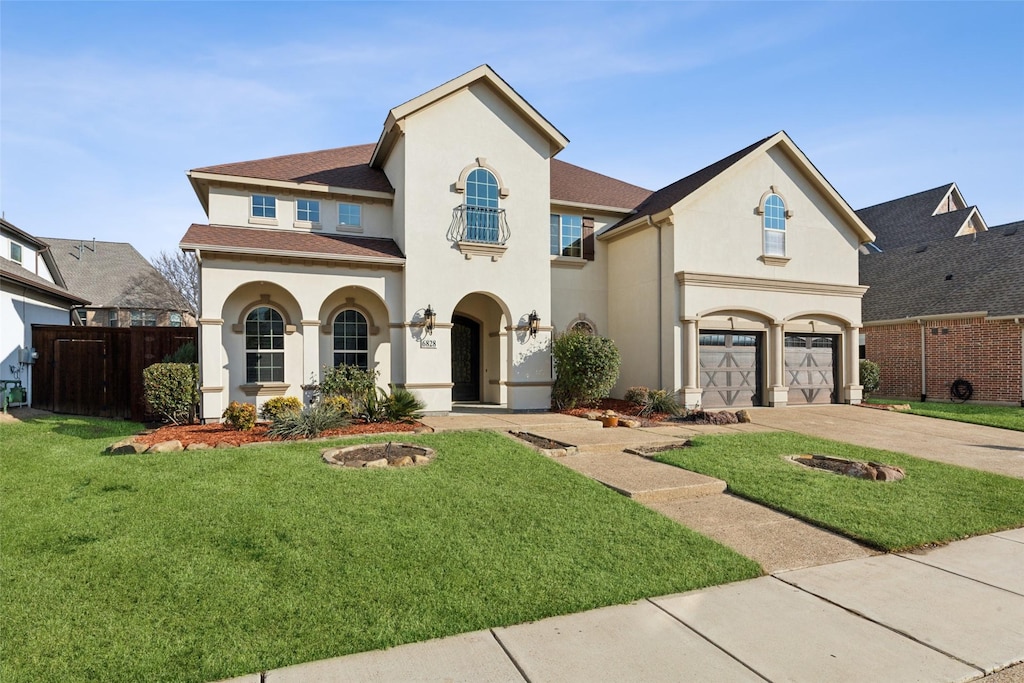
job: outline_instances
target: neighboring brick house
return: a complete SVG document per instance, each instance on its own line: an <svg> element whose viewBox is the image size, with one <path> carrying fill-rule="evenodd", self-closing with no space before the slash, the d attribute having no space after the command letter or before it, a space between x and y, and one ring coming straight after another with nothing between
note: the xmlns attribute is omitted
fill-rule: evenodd
<svg viewBox="0 0 1024 683"><path fill-rule="evenodd" d="M861 283L870 286L863 299L865 356L881 365L881 386L878 396L918 400L950 401L952 383L959 378L969 381L973 389L972 401L1024 405L1022 370L1024 354L1024 222L1017 222L970 234L862 255L860 262Z"/></svg>
<svg viewBox="0 0 1024 683"><path fill-rule="evenodd" d="M87 240L44 238L51 246L50 250L70 289L90 300L91 304L76 310L76 324L111 327L145 326L196 327L195 317L188 310L181 296L153 266L130 243Z"/></svg>

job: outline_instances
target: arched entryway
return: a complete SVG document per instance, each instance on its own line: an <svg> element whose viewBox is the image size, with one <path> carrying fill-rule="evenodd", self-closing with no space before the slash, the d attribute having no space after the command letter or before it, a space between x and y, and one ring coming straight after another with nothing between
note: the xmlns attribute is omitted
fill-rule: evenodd
<svg viewBox="0 0 1024 683"><path fill-rule="evenodd" d="M452 398L453 402L478 402L494 404L505 404L506 388L503 383L508 377L508 317L502 303L490 294L476 292L467 295L460 300L453 311L451 337L451 356Z"/></svg>

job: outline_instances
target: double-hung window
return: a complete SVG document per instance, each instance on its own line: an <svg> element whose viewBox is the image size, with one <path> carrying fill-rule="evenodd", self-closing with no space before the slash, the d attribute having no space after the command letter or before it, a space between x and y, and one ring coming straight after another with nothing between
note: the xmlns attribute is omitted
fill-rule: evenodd
<svg viewBox="0 0 1024 683"><path fill-rule="evenodd" d="M320 205L319 201L315 200L298 199L296 207L296 220L313 223L320 223Z"/></svg>
<svg viewBox="0 0 1024 683"><path fill-rule="evenodd" d="M284 321L280 313L273 308L262 306L254 309L247 315L245 323L246 375L246 383L284 382L283 362L284 358Z"/></svg>
<svg viewBox="0 0 1024 683"><path fill-rule="evenodd" d="M132 327L143 326L156 326L157 319L157 315L155 311L136 310L132 310L130 314L130 324Z"/></svg>
<svg viewBox="0 0 1024 683"><path fill-rule="evenodd" d="M583 258L583 233L582 220L581 216L550 214L550 255Z"/></svg>
<svg viewBox="0 0 1024 683"><path fill-rule="evenodd" d="M11 241L10 244L10 251L9 249L10 260L20 264L22 261L22 246L15 242Z"/></svg>
<svg viewBox="0 0 1024 683"><path fill-rule="evenodd" d="M338 367L344 365L351 365L364 370L368 369L368 326L366 318L357 310L347 310L341 312L335 319L333 329L334 365Z"/></svg>
<svg viewBox="0 0 1024 683"><path fill-rule="evenodd" d="M340 203L338 206L338 223L339 227L348 228L355 228L361 226L361 206L358 204Z"/></svg>
<svg viewBox="0 0 1024 683"><path fill-rule="evenodd" d="M785 203L779 195L771 194L765 199L763 212L764 254L768 256L786 257L786 212Z"/></svg>
<svg viewBox="0 0 1024 683"><path fill-rule="evenodd" d="M276 219L276 199L274 196L262 195L252 195L251 200L251 215L255 218L259 218Z"/></svg>

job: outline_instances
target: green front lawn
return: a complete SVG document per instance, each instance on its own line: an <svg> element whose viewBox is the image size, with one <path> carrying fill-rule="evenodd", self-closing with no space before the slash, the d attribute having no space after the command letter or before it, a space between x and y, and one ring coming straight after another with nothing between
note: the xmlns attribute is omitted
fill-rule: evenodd
<svg viewBox="0 0 1024 683"><path fill-rule="evenodd" d="M657 455L661 461L725 480L731 492L884 550L896 551L1024 525L1024 481L904 455L785 432L695 437L695 447ZM908 475L903 481L886 483L861 480L803 467L785 460L783 456L811 453L900 466Z"/></svg>
<svg viewBox="0 0 1024 683"><path fill-rule="evenodd" d="M1003 428L1024 431L1024 407L979 405L975 404L962 404L935 402L906 402L911 408L913 414ZM885 399L868 399L870 403L880 404L899 403L901 402Z"/></svg>
<svg viewBox="0 0 1024 683"><path fill-rule="evenodd" d="M426 467L387 471L330 469L319 461L319 443L158 455L104 456L100 450L136 425L71 417L0 426L0 597L3 646L0 681L204 681L495 626L511 624L751 577L761 573L757 564L497 434L476 431L401 438L437 448L438 460Z"/></svg>

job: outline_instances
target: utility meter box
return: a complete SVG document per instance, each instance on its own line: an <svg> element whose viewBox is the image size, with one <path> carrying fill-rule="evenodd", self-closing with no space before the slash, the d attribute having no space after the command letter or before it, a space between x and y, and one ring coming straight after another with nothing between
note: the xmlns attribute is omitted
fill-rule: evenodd
<svg viewBox="0 0 1024 683"><path fill-rule="evenodd" d="M23 364L34 364L39 355L34 348L30 347L28 348L21 348L19 351L19 362Z"/></svg>

